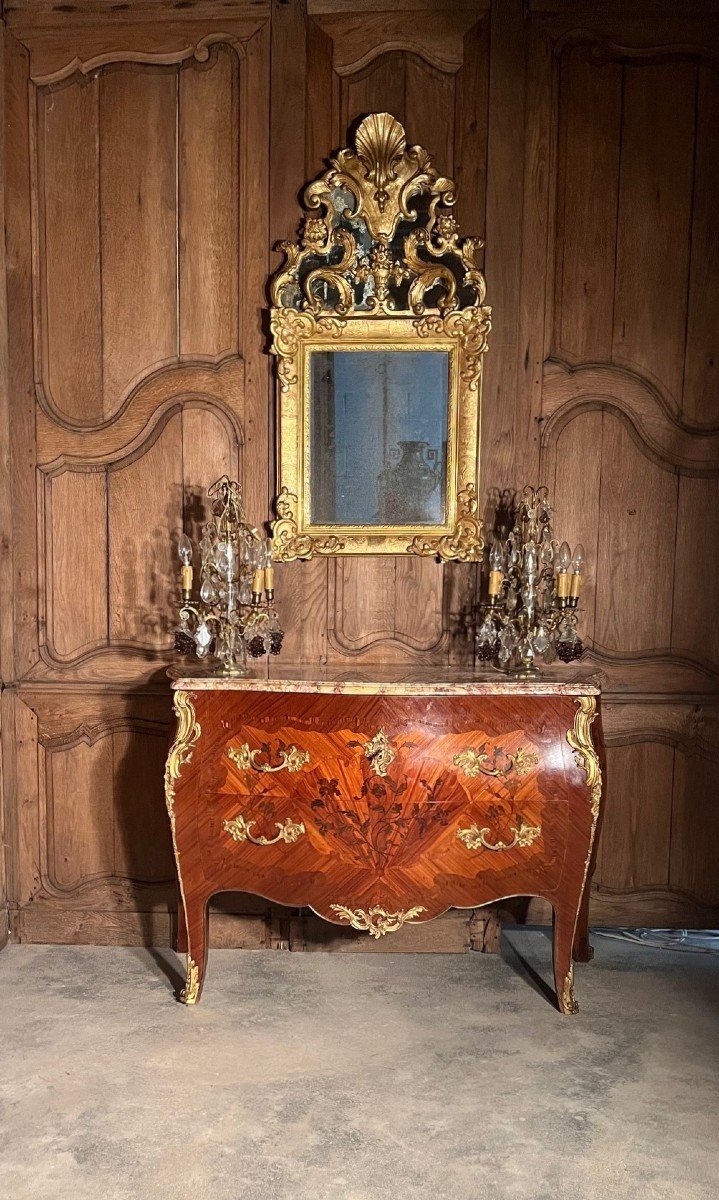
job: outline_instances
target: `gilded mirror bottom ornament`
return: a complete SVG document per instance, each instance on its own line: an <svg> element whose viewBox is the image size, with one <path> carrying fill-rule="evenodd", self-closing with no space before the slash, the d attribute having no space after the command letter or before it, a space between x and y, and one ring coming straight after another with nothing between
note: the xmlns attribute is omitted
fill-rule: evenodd
<svg viewBox="0 0 719 1200"><path fill-rule="evenodd" d="M484 303L486 285L476 257L483 243L477 238L461 238L452 210L457 194L452 180L439 176L424 148L407 145L404 128L388 113L367 116L356 132L354 149L345 148L330 160L330 168L305 190L306 217L298 241L279 245L287 259L272 283L271 331L279 384L277 519L273 526L275 558L286 560L324 555L402 553L470 561L479 559L483 546L477 501L482 357L487 347L491 310Z"/></svg>

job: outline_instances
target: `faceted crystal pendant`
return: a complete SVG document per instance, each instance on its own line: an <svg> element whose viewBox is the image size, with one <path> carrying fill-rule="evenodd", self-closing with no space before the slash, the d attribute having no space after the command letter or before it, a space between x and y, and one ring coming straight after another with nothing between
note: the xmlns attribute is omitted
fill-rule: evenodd
<svg viewBox="0 0 719 1200"><path fill-rule="evenodd" d="M198 649L198 653L202 649L206 650L212 640L212 635L208 626L205 621L201 621L198 625L195 635L195 639Z"/></svg>
<svg viewBox="0 0 719 1200"><path fill-rule="evenodd" d="M203 582L200 589L200 597L204 603L209 604L213 603L216 598L215 588L207 577Z"/></svg>
<svg viewBox="0 0 719 1200"><path fill-rule="evenodd" d="M542 541L541 552L540 556L541 562L545 565L552 565L554 554L552 543L548 532L545 528L545 534Z"/></svg>
<svg viewBox="0 0 719 1200"><path fill-rule="evenodd" d="M544 655L550 644L549 639L543 626L540 625L535 636L532 641L532 644L535 652L539 655Z"/></svg>

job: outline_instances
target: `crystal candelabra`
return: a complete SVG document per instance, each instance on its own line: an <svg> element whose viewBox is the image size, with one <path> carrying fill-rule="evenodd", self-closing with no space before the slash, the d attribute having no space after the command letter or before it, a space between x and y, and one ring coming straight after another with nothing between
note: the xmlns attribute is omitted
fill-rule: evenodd
<svg viewBox="0 0 719 1200"><path fill-rule="evenodd" d="M572 553L566 540L559 546L553 537L552 513L546 488L525 487L519 499L512 507L511 530L504 540L497 538L489 549L489 567L486 595L479 607L479 618L476 640L478 658L499 668L526 676L538 675L537 662L548 664L558 658L567 663L581 656L583 645L576 631L578 603L585 564L584 548L578 544Z"/></svg>
<svg viewBox="0 0 719 1200"><path fill-rule="evenodd" d="M247 675L247 656L258 659L266 654L279 654L284 636L274 606L274 574L271 539L264 538L246 522L240 485L224 475L208 489L213 520L204 525L199 546L201 560L199 597L193 600L193 545L185 533L180 536L178 550L181 563L182 602L179 613L180 623L175 635L176 649L185 654L195 653L200 660L212 657L218 660L218 672L228 675Z"/></svg>

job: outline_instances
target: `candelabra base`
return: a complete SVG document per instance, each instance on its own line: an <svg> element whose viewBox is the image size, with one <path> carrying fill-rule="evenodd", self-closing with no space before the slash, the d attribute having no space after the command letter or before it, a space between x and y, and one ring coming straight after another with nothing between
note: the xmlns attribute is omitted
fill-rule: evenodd
<svg viewBox="0 0 719 1200"><path fill-rule="evenodd" d="M247 677L250 673L249 669L244 665L235 663L223 664L214 669L212 673L217 676L234 678L243 677Z"/></svg>
<svg viewBox="0 0 719 1200"><path fill-rule="evenodd" d="M541 677L541 673L536 666L524 664L512 669L508 673L510 677L519 680L527 680L536 679Z"/></svg>

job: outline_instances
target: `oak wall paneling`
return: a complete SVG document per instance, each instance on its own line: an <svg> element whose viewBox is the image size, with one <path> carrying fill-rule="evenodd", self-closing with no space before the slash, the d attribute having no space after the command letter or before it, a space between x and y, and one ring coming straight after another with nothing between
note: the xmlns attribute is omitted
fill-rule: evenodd
<svg viewBox="0 0 719 1200"><path fill-rule="evenodd" d="M8 470L0 473L0 591L5 877L0 863L0 941L5 886L14 938L37 941L168 942L176 900L162 795L161 767L171 723L164 669L169 661L179 512L191 533L202 523L201 495L220 472L240 473L252 519L265 521L275 488L273 386L264 309L277 241L295 235L299 192L359 115L388 108L458 181L460 225L486 239L485 268L494 323L485 368L480 482L488 517L496 490L542 479L554 490L558 527L588 548L591 570L583 606L589 665L603 676L610 785L591 919L614 924L715 924L719 913L715 795L719 773L719 579L715 546L719 491L719 250L714 213L719 157L719 9L699 0L684 14L662 0L602 6L532 0L352 0L196 0L192 5L76 0L71 12L46 0L7 0L3 38L5 256L9 341L0 299L0 434ZM472 662L471 611L477 591L477 569L408 559L291 563L278 573L278 598L287 624L286 659L338 666ZM366 942L247 896L220 897L212 917L215 944L352 950ZM482 947L484 915L455 913L414 934L406 949ZM548 916L535 902L530 919Z"/></svg>
<svg viewBox="0 0 719 1200"><path fill-rule="evenodd" d="M5 753L3 747L10 746L6 725L8 709L2 691L2 682L13 674L12 622L9 618L12 602L12 564L10 554L11 501L10 492L10 431L9 414L7 308L5 240L3 235L0 239L0 615L0 644L0 949L7 943L9 934L8 888L8 836L5 813L14 795L9 754ZM0 22L0 175L5 161L5 115L4 28ZM5 229L5 214L4 193L0 188L0 231Z"/></svg>
<svg viewBox="0 0 719 1200"><path fill-rule="evenodd" d="M716 131L707 132L718 68L716 22L596 22L581 30L554 15L536 18L553 50L554 88L543 100L554 121L556 193L549 202L552 288L546 306L541 448L543 475L555 490L558 512L589 547L597 569L586 599L592 655L606 679L609 791L595 885L594 918L659 923L715 923L719 893L715 866L717 839L712 813L702 815L701 789L717 779L717 657L706 603L716 605L717 436L719 397L714 386L711 334L699 346L693 335L697 306L711 305L716 278L716 233L709 231L704 214L707 162L719 153ZM694 415L708 393L712 396L698 421Z"/></svg>

